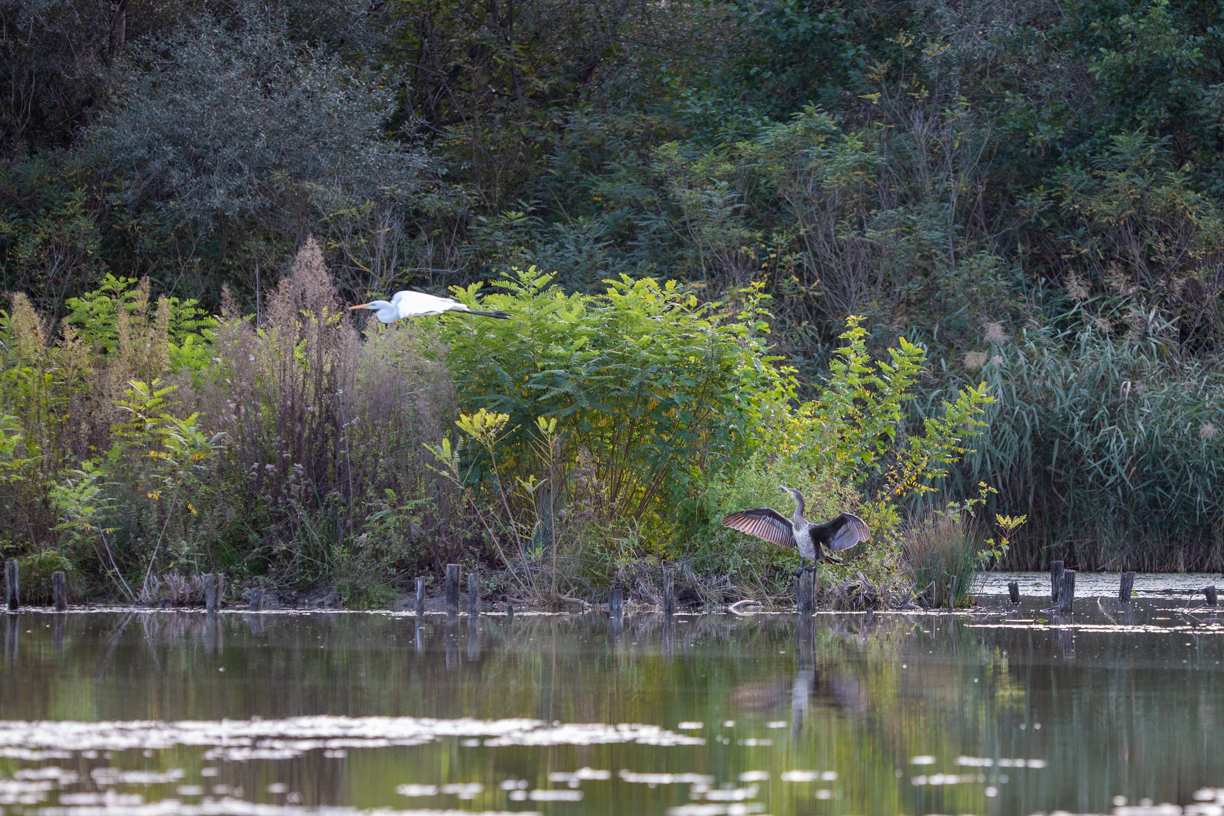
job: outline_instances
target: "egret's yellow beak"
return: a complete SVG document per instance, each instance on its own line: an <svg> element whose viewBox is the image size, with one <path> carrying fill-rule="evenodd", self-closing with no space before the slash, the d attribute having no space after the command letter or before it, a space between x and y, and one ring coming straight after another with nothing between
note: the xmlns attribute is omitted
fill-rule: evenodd
<svg viewBox="0 0 1224 816"><path fill-rule="evenodd" d="M369 308L372 305L368 303L366 304L355 305L349 307L349 310L352 310Z"/></svg>

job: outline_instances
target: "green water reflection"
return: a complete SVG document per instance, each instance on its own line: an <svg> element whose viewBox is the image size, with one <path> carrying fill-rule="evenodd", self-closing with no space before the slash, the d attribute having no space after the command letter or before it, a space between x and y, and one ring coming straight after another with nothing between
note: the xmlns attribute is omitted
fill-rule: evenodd
<svg viewBox="0 0 1224 816"><path fill-rule="evenodd" d="M122 811L156 804L158 813L208 804L209 812L245 812L240 803L392 809L627 814L857 814L1109 812L1116 796L1188 804L1200 787L1224 785L1224 759L1215 748L1217 712L1224 712L1224 627L1210 612L1154 601L1123 615L1105 603L1058 621L1031 609L1004 616L875 615L740 618L631 616L618 625L602 615L461 619L355 614L44 613L7 615L0 692L0 807L9 813ZM660 727L619 732L599 724ZM29 721L60 721L63 731Z"/></svg>

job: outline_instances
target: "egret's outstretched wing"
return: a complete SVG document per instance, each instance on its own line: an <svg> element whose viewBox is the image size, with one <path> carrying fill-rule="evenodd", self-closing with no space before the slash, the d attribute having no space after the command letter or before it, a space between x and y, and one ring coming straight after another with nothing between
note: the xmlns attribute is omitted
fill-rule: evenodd
<svg viewBox="0 0 1224 816"><path fill-rule="evenodd" d="M779 513L769 508L758 508L739 512L726 516L721 520L724 526L752 535L778 545L792 548L796 547L791 523Z"/></svg>
<svg viewBox="0 0 1224 816"><path fill-rule="evenodd" d="M870 539L870 532L868 526L858 517L849 513L842 513L831 522L837 526L829 543L830 549L835 552L847 549Z"/></svg>
<svg viewBox="0 0 1224 816"><path fill-rule="evenodd" d="M503 311L480 311L474 310L459 302L450 298L434 296L425 293L408 290L401 290L394 295L391 302L395 307L400 318L434 315L452 312L505 319L509 319L510 315Z"/></svg>
<svg viewBox="0 0 1224 816"><path fill-rule="evenodd" d="M409 290L403 290L395 293L391 302L396 308L401 319L406 318L440 314L446 311L461 307L457 302L449 298L439 297L420 292Z"/></svg>

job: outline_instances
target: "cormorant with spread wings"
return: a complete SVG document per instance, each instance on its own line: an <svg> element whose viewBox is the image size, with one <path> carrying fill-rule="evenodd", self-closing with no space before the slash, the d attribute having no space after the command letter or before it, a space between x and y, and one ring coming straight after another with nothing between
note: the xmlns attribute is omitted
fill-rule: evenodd
<svg viewBox="0 0 1224 816"><path fill-rule="evenodd" d="M793 519L789 520L771 508L750 509L729 515L722 519L723 525L784 547L797 548L801 558L801 567L797 574L805 569L813 569L815 562L826 560L825 550L836 552L847 549L870 538L869 528L858 516L844 512L824 524L812 524L803 517L805 502L803 494L797 489L781 486L797 502ZM814 562L812 567L804 566L807 560Z"/></svg>

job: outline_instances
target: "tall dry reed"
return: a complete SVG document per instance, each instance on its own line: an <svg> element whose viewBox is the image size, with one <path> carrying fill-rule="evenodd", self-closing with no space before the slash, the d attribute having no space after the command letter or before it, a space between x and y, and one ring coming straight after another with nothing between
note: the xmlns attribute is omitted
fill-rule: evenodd
<svg viewBox="0 0 1224 816"><path fill-rule="evenodd" d="M451 489L433 473L424 443L441 437L453 419L453 389L438 346L414 325L378 328L363 345L334 286L316 242L309 240L267 303L260 327L240 315L229 299L214 343L218 359L205 398L207 422L228 437L219 477L224 482L232 549L257 552L259 560L281 579L305 584L342 572L354 586L362 582L386 586L404 571L431 569L459 555L457 506Z"/></svg>

